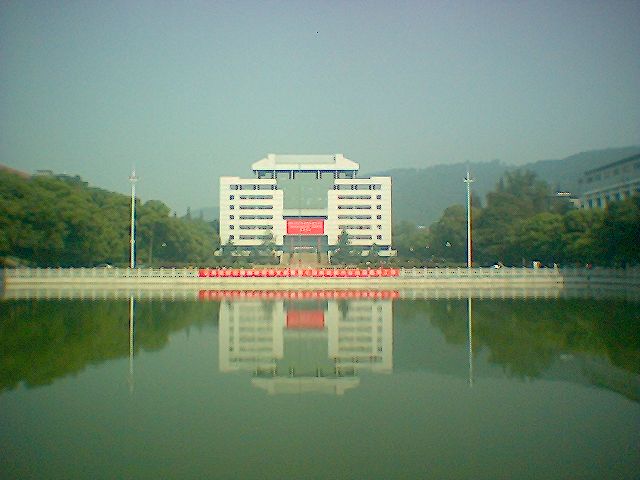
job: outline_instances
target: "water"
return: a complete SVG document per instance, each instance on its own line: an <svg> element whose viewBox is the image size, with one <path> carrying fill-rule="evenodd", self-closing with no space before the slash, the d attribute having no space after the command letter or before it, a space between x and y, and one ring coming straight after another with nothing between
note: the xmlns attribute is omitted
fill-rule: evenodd
<svg viewBox="0 0 640 480"><path fill-rule="evenodd" d="M141 299L66 300L24 299L0 301L0 478L363 478L522 478L637 478L640 467L640 363L639 302L623 298L526 298L482 299L452 298L405 300L394 294L316 292L303 295L283 292L261 293L246 299L214 292L195 292L179 300Z"/></svg>

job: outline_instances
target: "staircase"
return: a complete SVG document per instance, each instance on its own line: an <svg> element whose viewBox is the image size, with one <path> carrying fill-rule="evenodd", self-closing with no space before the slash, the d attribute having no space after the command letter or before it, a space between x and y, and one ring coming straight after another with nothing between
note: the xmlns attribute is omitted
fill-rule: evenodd
<svg viewBox="0 0 640 480"><path fill-rule="evenodd" d="M286 265L292 267L316 267L325 266L329 264L328 258L326 253L319 254L310 252L294 252L296 253L285 254L281 256L281 265Z"/></svg>

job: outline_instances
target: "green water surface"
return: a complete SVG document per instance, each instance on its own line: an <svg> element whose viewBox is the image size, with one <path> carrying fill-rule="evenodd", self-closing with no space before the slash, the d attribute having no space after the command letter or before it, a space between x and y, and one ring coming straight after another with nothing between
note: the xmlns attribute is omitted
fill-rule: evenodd
<svg viewBox="0 0 640 480"><path fill-rule="evenodd" d="M4 300L0 304L0 479L149 478L281 479L286 478L351 479L555 479L632 479L640 473L640 303L623 298L386 300L242 300L200 301L194 300Z"/></svg>

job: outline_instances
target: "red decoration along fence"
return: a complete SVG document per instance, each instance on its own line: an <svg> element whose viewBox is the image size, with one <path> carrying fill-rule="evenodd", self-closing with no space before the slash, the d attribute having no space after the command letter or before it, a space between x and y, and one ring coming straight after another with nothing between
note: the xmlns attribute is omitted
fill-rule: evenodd
<svg viewBox="0 0 640 480"><path fill-rule="evenodd" d="M397 277L400 273L399 269L390 268L368 269L349 268L339 269L290 268L278 269L204 269L199 269L199 277L204 278L293 278L301 277L322 278L358 278Z"/></svg>
<svg viewBox="0 0 640 480"><path fill-rule="evenodd" d="M312 300L357 299L377 299L389 300L401 298L399 292L395 290L298 290L284 290L280 291L268 290L200 290L197 297L202 300L246 299L251 300L257 299L264 300Z"/></svg>

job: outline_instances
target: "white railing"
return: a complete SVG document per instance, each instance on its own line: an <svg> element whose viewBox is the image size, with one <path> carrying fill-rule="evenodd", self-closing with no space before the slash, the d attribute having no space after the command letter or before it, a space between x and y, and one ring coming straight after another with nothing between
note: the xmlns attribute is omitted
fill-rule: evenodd
<svg viewBox="0 0 640 480"><path fill-rule="evenodd" d="M198 269L194 268L136 268L132 269L128 268L17 268L5 270L5 275L7 279L85 279L107 279L130 278L198 278Z"/></svg>
<svg viewBox="0 0 640 480"><path fill-rule="evenodd" d="M474 268L468 269L464 267L457 268L417 268L401 269L400 278L425 279L449 279L454 278L475 279L542 278L550 278L554 277L561 278L562 276L560 269L554 268L518 268L514 267L492 268Z"/></svg>
<svg viewBox="0 0 640 480"><path fill-rule="evenodd" d="M462 268L401 268L396 278L410 280L453 280L457 279L480 280L502 279L507 280L546 280L568 283L603 283L640 285L640 267L633 267L622 269L600 268L518 268L514 267L492 268L474 268L470 269ZM118 279L199 279L199 268L193 268L63 268L13 268L4 270L5 280L9 282L13 279L26 281L52 279L83 281ZM392 280L392 277L384 280Z"/></svg>
<svg viewBox="0 0 640 480"><path fill-rule="evenodd" d="M640 267L617 268L603 268L599 267L591 268L527 268L513 267L491 268L475 268L469 269L462 267L458 268L402 268L400 278L431 279L462 278L490 279L543 278L560 278L566 281L595 281L620 280L629 281L633 283L640 283Z"/></svg>

